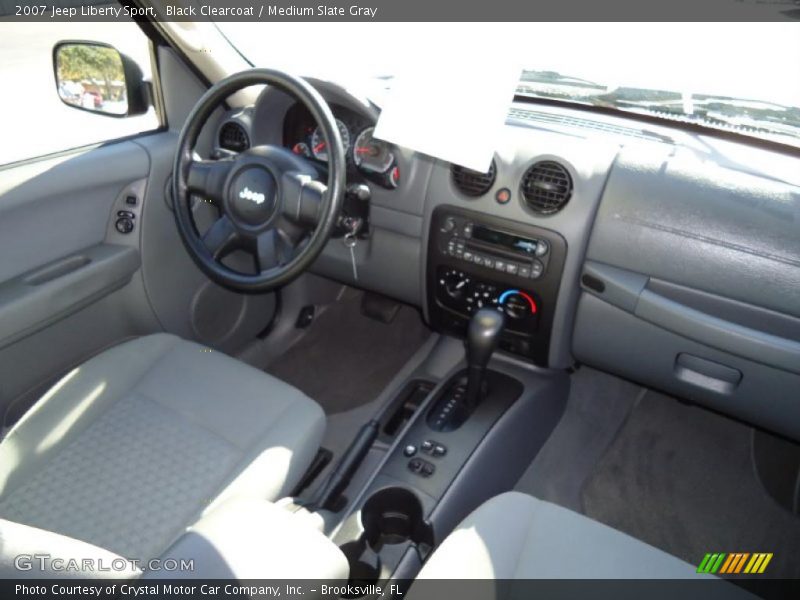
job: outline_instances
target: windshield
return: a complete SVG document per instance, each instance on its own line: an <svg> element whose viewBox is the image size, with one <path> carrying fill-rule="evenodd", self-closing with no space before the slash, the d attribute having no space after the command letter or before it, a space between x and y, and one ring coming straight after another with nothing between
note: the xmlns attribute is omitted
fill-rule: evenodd
<svg viewBox="0 0 800 600"><path fill-rule="evenodd" d="M691 122L800 146L800 24L789 23L419 23L218 23L218 27L253 65L274 67L305 75L390 89L397 74L420 69L447 69L458 63L460 51L473 58L478 47L481 58L469 65L469 76L451 92L453 98L481 86L482 73L502 61L519 65L517 95L566 101ZM431 98L431 102L448 100Z"/></svg>

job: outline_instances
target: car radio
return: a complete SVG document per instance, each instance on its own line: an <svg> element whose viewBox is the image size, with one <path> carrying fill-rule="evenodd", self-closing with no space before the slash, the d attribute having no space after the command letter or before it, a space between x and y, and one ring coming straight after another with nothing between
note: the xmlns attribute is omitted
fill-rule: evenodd
<svg viewBox="0 0 800 600"><path fill-rule="evenodd" d="M524 279L537 279L543 275L549 259L550 246L546 239L528 237L496 229L463 216L447 215L440 227L440 251L463 261L518 276Z"/></svg>
<svg viewBox="0 0 800 600"><path fill-rule="evenodd" d="M566 243L560 235L549 230L445 205L434 210L429 239L428 266L428 305L432 324L439 329L455 335L463 335L469 318L474 311L485 306L492 306L505 313L507 318L500 344L501 349L530 358L538 364L546 365L552 319L566 251Z"/></svg>

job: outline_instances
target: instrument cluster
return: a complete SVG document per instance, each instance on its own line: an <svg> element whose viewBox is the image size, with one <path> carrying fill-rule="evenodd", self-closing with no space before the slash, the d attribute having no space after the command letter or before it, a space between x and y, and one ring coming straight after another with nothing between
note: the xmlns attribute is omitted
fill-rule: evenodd
<svg viewBox="0 0 800 600"><path fill-rule="evenodd" d="M347 158L348 175L369 180L391 190L399 185L400 172L392 145L374 137L374 124L352 110L332 103L331 109L335 117ZM284 145L294 153L326 166L328 159L328 150L321 130L308 110L300 104L296 104L287 112L284 124Z"/></svg>

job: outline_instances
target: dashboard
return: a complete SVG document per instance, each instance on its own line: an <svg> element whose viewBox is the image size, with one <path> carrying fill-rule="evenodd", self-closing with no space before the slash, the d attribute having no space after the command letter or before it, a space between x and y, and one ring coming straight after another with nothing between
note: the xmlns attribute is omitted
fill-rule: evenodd
<svg viewBox="0 0 800 600"><path fill-rule="evenodd" d="M352 251L333 239L311 269L316 273L420 307L430 327L450 335L461 335L472 311L483 304L495 305L508 316L503 350L540 368L561 369L584 363L719 410L794 438L800 438L800 321L800 172L797 154L679 127L557 106L514 103L489 172L479 173L369 137L380 108L351 90L331 82L310 80L331 105L348 148L348 182L368 188L369 231ZM310 116L279 90L266 89L251 110L229 114L223 124L236 121L252 144L280 144L324 166L325 152ZM396 168L394 181L384 178Z"/></svg>

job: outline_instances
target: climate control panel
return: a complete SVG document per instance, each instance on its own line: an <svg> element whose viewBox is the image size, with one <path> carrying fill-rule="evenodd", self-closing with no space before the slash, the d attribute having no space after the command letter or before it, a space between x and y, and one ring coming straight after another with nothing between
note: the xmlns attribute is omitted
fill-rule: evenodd
<svg viewBox="0 0 800 600"><path fill-rule="evenodd" d="M539 305L532 291L509 287L472 275L460 269L438 266L437 299L443 305L461 314L470 315L480 308L493 307L506 314L506 329L524 332L535 330L537 325Z"/></svg>
<svg viewBox="0 0 800 600"><path fill-rule="evenodd" d="M550 334L566 252L566 243L558 233L546 229L450 206L443 206L434 210L429 237L427 271L428 310L431 322L438 329L452 335L464 336L470 316L482 307L493 307L507 315L500 343L501 349L530 359L543 366L547 364Z"/></svg>

